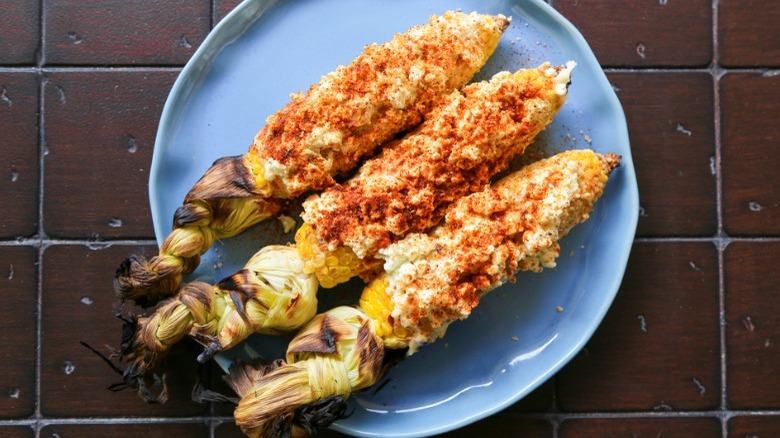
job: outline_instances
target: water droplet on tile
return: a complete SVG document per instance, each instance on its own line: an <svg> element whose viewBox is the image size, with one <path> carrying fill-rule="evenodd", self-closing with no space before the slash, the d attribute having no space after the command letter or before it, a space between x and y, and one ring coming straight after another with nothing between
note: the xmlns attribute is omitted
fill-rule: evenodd
<svg viewBox="0 0 780 438"><path fill-rule="evenodd" d="M636 45L636 52L641 58L645 59L646 57L646 46L642 43L641 42Z"/></svg>
<svg viewBox="0 0 780 438"><path fill-rule="evenodd" d="M13 280L15 272L14 271L14 264L10 263L12 264L9 264L9 269L7 279L10 280L8 281Z"/></svg>
<svg viewBox="0 0 780 438"><path fill-rule="evenodd" d="M706 387L695 377L692 378L693 382L696 386L698 389L700 395L704 395L706 392Z"/></svg>
<svg viewBox="0 0 780 438"><path fill-rule="evenodd" d="M19 399L21 394L21 393L20 389L16 388L12 389L14 390L9 391L9 397L13 399Z"/></svg>
<svg viewBox="0 0 780 438"><path fill-rule="evenodd" d="M750 201L748 204L749 209L754 212L758 212L762 210L763 210L763 205L759 203L754 201Z"/></svg>
<svg viewBox="0 0 780 438"><path fill-rule="evenodd" d="M742 322L744 327L750 332L754 332L756 327L755 326L750 316L747 316L743 318Z"/></svg>
<svg viewBox="0 0 780 438"><path fill-rule="evenodd" d="M95 301L90 298L91 297L85 296L81 298L80 302L88 306L93 304L94 302Z"/></svg>
<svg viewBox="0 0 780 438"><path fill-rule="evenodd" d="M686 128L685 127L685 126L680 123L677 123L676 126L676 130L688 136L692 136L692 131Z"/></svg>
<svg viewBox="0 0 780 438"><path fill-rule="evenodd" d="M192 45L188 40L186 36L187 35L181 35L179 42L179 46L189 49L193 47Z"/></svg>
<svg viewBox="0 0 780 438"><path fill-rule="evenodd" d="M68 38L72 44L76 44L77 45L83 43L83 38L77 33L72 31L67 34Z"/></svg>
<svg viewBox="0 0 780 438"><path fill-rule="evenodd" d="M121 218L113 217L108 221L108 226L112 228L119 228L123 226L123 222Z"/></svg>
<svg viewBox="0 0 780 438"><path fill-rule="evenodd" d="M5 88L0 88L0 101L10 107L13 105L13 102L7 94L7 89Z"/></svg>
<svg viewBox="0 0 780 438"><path fill-rule="evenodd" d="M689 264L689 266L693 269L698 272L701 272L701 268L693 261L690 261Z"/></svg>
<svg viewBox="0 0 780 438"><path fill-rule="evenodd" d="M137 141L134 136L128 134L127 137L127 151L130 153L136 153L138 149L138 145Z"/></svg>
<svg viewBox="0 0 780 438"><path fill-rule="evenodd" d="M74 371L75 373L75 364L70 361L67 361L65 362L64 371L66 375L71 375Z"/></svg>
<svg viewBox="0 0 780 438"><path fill-rule="evenodd" d="M55 93L56 91L59 100L61 104L66 104L67 101L65 92L63 87L62 87L58 85L54 85Z"/></svg>
<svg viewBox="0 0 780 438"><path fill-rule="evenodd" d="M10 181L13 182L17 182L19 177L19 172L15 170L12 170L10 173Z"/></svg>
<svg viewBox="0 0 780 438"><path fill-rule="evenodd" d="M637 318L638 319L640 323L640 327L641 331L646 333L647 332L647 328L646 319L644 315L638 315Z"/></svg>
<svg viewBox="0 0 780 438"><path fill-rule="evenodd" d="M93 233L91 236L89 241L85 245L88 249L93 250L102 250L113 245L109 242L102 241L98 233Z"/></svg>

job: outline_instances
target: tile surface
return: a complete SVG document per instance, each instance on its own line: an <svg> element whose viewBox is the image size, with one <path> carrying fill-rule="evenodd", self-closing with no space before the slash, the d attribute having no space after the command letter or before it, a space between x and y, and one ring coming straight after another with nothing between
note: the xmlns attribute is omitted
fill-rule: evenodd
<svg viewBox="0 0 780 438"><path fill-rule="evenodd" d="M5 438L32 438L36 436L33 429L29 427L19 426L0 426L0 436L3 436Z"/></svg>
<svg viewBox="0 0 780 438"><path fill-rule="evenodd" d="M780 29L777 25L777 18L780 14L780 3L771 1L753 0L730 0L718 2L718 27L719 53L720 61L723 65L731 67L748 66L757 67L780 67L780 47L777 43L780 38Z"/></svg>
<svg viewBox="0 0 780 438"><path fill-rule="evenodd" d="M200 424L147 424L143 425L125 424L109 424L75 425L68 424L66 425L50 425L43 428L41 432L41 437L61 437L59 438L98 436L117 438L136 438L140 436L147 438L167 438L172 437L205 438L210 437L208 428Z"/></svg>
<svg viewBox="0 0 780 438"><path fill-rule="evenodd" d="M614 66L706 66L712 61L712 2L708 0L671 1L663 0L640 2L629 2L618 0L553 0L552 4L579 29L591 46L596 56L603 65Z"/></svg>
<svg viewBox="0 0 780 438"><path fill-rule="evenodd" d="M190 392L196 380L206 381L207 377L200 374L191 351L180 348L171 352L169 369L177 371L168 374L168 403L161 405L147 405L130 389L117 392L106 390L109 385L121 382L121 378L102 359L79 343L84 341L107 356L119 346L122 322L113 316L119 305L113 294L112 284L113 272L118 262L130 253L149 248L114 246L104 249L93 249L80 245L57 245L46 249L43 259L44 280L43 285L41 336L42 353L41 372L41 385L46 388L41 397L41 411L48 416L187 416L203 413L208 407L190 401Z"/></svg>
<svg viewBox="0 0 780 438"><path fill-rule="evenodd" d="M582 437L601 437L605 438L618 437L650 437L685 438L690 437L705 438L710 437L715 438L721 436L721 425L717 418L625 418L584 420L578 419L563 421L559 431L559 438Z"/></svg>
<svg viewBox="0 0 780 438"><path fill-rule="evenodd" d="M721 100L725 108L721 109L722 140L723 204L724 230L731 235L780 235L780 192L776 189L778 181L776 170L780 164L780 129L776 115L780 110L780 75L769 76L758 73L727 73L719 81Z"/></svg>
<svg viewBox="0 0 780 438"><path fill-rule="evenodd" d="M682 74L660 73L615 73L608 76L625 110L634 160L642 165L636 166L641 208L637 234L641 236L707 236L715 234L717 228L714 124L713 119L713 81L709 74L696 72Z"/></svg>
<svg viewBox="0 0 780 438"><path fill-rule="evenodd" d="M2 159L0 163L0 211L13 212L4 216L0 223L0 237L10 238L31 236L37 232L38 224L39 173L38 122L38 78L34 72L0 72L0 116Z"/></svg>
<svg viewBox="0 0 780 438"><path fill-rule="evenodd" d="M4 358L3 371L0 375L0 419L27 417L33 414L35 399L35 331L37 292L37 249L33 247L22 246L18 247L0 247L0 289L3 293L5 303L0 308L0 333L5 334L0 346L0 357Z"/></svg>
<svg viewBox="0 0 780 438"><path fill-rule="evenodd" d="M701 410L716 408L720 400L719 391L720 386L718 312L718 265L716 248L710 243L635 243L623 284L605 319L583 351L558 374L558 403L565 412Z"/></svg>
<svg viewBox="0 0 780 438"><path fill-rule="evenodd" d="M220 21L230 12L238 5L243 1L239 0L215 0L215 21L218 22Z"/></svg>
<svg viewBox="0 0 780 438"><path fill-rule="evenodd" d="M40 3L36 1L24 0L3 0L3 12L0 16L0 28L2 32L0 36L0 65L32 65L36 63L38 51L40 44Z"/></svg>
<svg viewBox="0 0 780 438"><path fill-rule="evenodd" d="M730 419L728 423L728 431L730 436L737 437L772 437L780 435L780 416L774 415L768 415L766 416L737 416Z"/></svg>
<svg viewBox="0 0 780 438"><path fill-rule="evenodd" d="M776 286L780 281L780 274L775 266L780 256L780 242L734 242L727 247L724 254L725 266L725 278L728 366L728 404L736 409L780 409L780 332L780 318L776 305L780 299L780 291Z"/></svg>
<svg viewBox="0 0 780 438"><path fill-rule="evenodd" d="M45 91L46 131L45 183L44 203L45 227L48 234L55 237L106 238L116 237L135 238L151 238L153 234L148 197L148 181L156 129L165 99L176 77L176 73L167 71L129 71L112 73L102 72L49 72Z"/></svg>
<svg viewBox="0 0 780 438"><path fill-rule="evenodd" d="M208 0L171 0L160 2L137 0L130 1L120 0L47 0L45 19L46 32L45 51L46 62L50 64L105 65L130 65L141 64L164 65L183 65L193 54L208 32L209 28L210 6Z"/></svg>

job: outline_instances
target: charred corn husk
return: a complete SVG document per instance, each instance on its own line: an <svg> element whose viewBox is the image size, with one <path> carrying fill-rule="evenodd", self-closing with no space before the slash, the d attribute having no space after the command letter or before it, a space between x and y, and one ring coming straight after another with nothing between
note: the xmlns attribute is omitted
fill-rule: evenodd
<svg viewBox="0 0 780 438"><path fill-rule="evenodd" d="M603 190L609 174L619 161L616 155L600 155L587 150L566 152L531 165L503 179L493 186L459 200L448 209L444 223L429 233L412 234L380 252L386 271L366 287L358 308L339 307L314 318L290 344L285 363L277 363L237 387L241 400L235 412L236 422L248 436L264 436L295 423L296 413L309 403L334 397L345 397L354 391L371 385L378 380L384 348L413 348L442 336L451 321L467 317L485 293L511 279L520 270L538 271L545 267L553 267L559 250L558 241L576 224L586 219ZM343 326L357 327L355 339L341 335Z"/></svg>
<svg viewBox="0 0 780 438"><path fill-rule="evenodd" d="M491 55L509 21L506 17L449 12L431 18L428 24L415 27L382 45L371 44L351 63L325 76L305 93L294 94L286 107L266 120L266 125L257 134L247 154L218 160L191 189L174 217L174 231L163 243L159 255L150 260L134 255L120 265L115 278L115 288L120 297L148 305L176 291L184 276L198 266L199 258L216 238L235 235L280 211L278 199L295 198L310 190L319 190L334 184L333 177L356 166L360 158L370 153L397 134L418 124L437 98L465 85ZM240 220L225 221L235 211L240 211Z"/></svg>
<svg viewBox="0 0 780 438"><path fill-rule="evenodd" d="M337 420L332 411L342 411L345 398L352 392L373 385L381 377L384 353L380 337L372 333L371 322L359 309L348 307L338 307L316 317L302 329L289 345L286 364L280 361L269 366L255 369L248 365L231 371L228 381L241 399L234 413L235 421L246 435L251 437L290 436L316 425L326 428L329 424L322 419ZM295 413L319 401L326 401L325 408L311 413L309 419Z"/></svg>
<svg viewBox="0 0 780 438"><path fill-rule="evenodd" d="M188 335L206 345L205 357L212 354L209 345L229 348L253 333L279 333L299 328L315 315L317 306L316 292L318 283L313 275L302 273L301 260L296 249L288 246L269 246L254 255L242 270L214 285L198 282L185 284L175 298L162 302L152 315L131 321L122 343L120 362L124 364L124 377L127 384L138 389L141 397L150 402L164 402L164 391L151 391L153 381L159 387L164 388L163 361L172 346Z"/></svg>

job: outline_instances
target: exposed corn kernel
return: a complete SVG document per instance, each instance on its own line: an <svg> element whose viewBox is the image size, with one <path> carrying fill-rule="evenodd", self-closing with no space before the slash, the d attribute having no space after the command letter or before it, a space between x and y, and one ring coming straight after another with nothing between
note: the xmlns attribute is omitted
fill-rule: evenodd
<svg viewBox="0 0 780 438"><path fill-rule="evenodd" d="M330 288L347 281L365 270L364 263L347 247L339 247L332 251L328 251L318 240L314 229L309 225L304 223L295 234L296 247L304 263L304 272L313 273L317 276L321 287Z"/></svg>
<svg viewBox="0 0 780 438"><path fill-rule="evenodd" d="M408 344L408 332L402 327L395 323L391 314L393 306L389 296L386 292L388 285L385 275L381 275L369 283L365 288L359 300L359 306L372 321L374 331L383 341L386 347L391 348L405 348Z"/></svg>
<svg viewBox="0 0 780 438"><path fill-rule="evenodd" d="M254 178L254 181L258 190L266 187L267 183L264 166L259 157L256 149L252 148L244 157L245 163L245 167L250 170Z"/></svg>

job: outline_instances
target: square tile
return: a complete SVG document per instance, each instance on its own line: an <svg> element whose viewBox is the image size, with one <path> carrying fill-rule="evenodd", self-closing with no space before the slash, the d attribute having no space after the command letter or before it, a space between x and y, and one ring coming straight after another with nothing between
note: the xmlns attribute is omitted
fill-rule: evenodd
<svg viewBox="0 0 780 438"><path fill-rule="evenodd" d="M113 246L103 249L92 249L79 245L54 245L45 250L43 260L43 281L41 349L41 411L45 417L74 416L126 417L135 416L169 417L198 415L207 412L208 406L191 402L190 394L195 380L209 381L196 364L195 349L178 348L181 353L171 353L168 365L169 401L162 405L146 405L132 389L113 393L106 388L110 385L121 381L121 377L96 355L79 344L82 340L106 355L119 346L122 322L114 316L119 305L112 288L112 281L117 262L130 253L154 250L149 247Z"/></svg>
<svg viewBox="0 0 780 438"><path fill-rule="evenodd" d="M615 73L608 75L625 111L638 183L641 209L637 232L638 236L711 236L717 231L713 85L712 77L706 73Z"/></svg>
<svg viewBox="0 0 780 438"><path fill-rule="evenodd" d="M757 438L762 437L775 437L780 436L780 416L774 415L743 415L732 417L728 423L728 430L729 436L736 437L753 437Z"/></svg>
<svg viewBox="0 0 780 438"><path fill-rule="evenodd" d="M150 64L155 65L183 65L194 53L209 31L210 23L210 2L206 0L130 1L118 0L46 0L45 28L45 64L110 65Z"/></svg>
<svg viewBox="0 0 780 438"><path fill-rule="evenodd" d="M686 438L690 437L705 438L722 438L720 419L712 417L705 418L595 418L567 420L560 425L559 438L580 437L643 437Z"/></svg>
<svg viewBox="0 0 780 438"><path fill-rule="evenodd" d="M169 424L156 422L152 424L64 424L46 425L41 431L40 437L100 437L123 438L137 438L141 435L145 438L167 438L172 437L209 438L209 428L203 424Z"/></svg>
<svg viewBox="0 0 780 438"><path fill-rule="evenodd" d="M780 111L780 75L768 76L756 73L728 73L719 80L721 107L723 214L725 231L731 235L780 235L780 191L776 190L778 178L776 169L780 166L780 126L777 122L777 115Z"/></svg>
<svg viewBox="0 0 780 438"><path fill-rule="evenodd" d="M721 402L718 264L717 251L713 244L700 242L647 242L634 244L625 277L615 300L600 327L581 353L557 375L558 404L564 412L705 410L717 408Z"/></svg>
<svg viewBox="0 0 780 438"><path fill-rule="evenodd" d="M0 16L0 28L3 32L0 36L0 64L6 65L35 64L37 60L37 55L40 44L40 5L39 1L21 0L3 0L3 12Z"/></svg>
<svg viewBox="0 0 780 438"><path fill-rule="evenodd" d="M0 342L0 356L4 360L3 371L0 375L0 419L27 418L33 414L36 399L35 390L36 338L37 287L38 248L23 246L2 246L0 250L0 286L5 302L0 308L0 333L4 334L3 342Z"/></svg>
<svg viewBox="0 0 780 438"><path fill-rule="evenodd" d="M777 24L780 16L780 3L760 0L731 0L718 2L718 39L719 63L728 67L744 66L748 67L769 66L780 66L780 37L780 28Z"/></svg>
<svg viewBox="0 0 780 438"><path fill-rule="evenodd" d="M5 215L0 223L0 237L10 238L22 236L31 236L37 232L38 226L39 171L38 120L39 87L37 74L30 72L1 72L0 77L0 126L2 126L2 152L3 158L0 165L0 211L14 213Z"/></svg>
<svg viewBox="0 0 780 438"><path fill-rule="evenodd" d="M780 317L777 304L780 300L780 272L776 267L780 254L780 242L731 242L724 251L724 281L726 302L727 344L727 386L729 406L734 409L780 409Z"/></svg>
<svg viewBox="0 0 780 438"><path fill-rule="evenodd" d="M79 238L151 238L153 233L148 194L148 181L156 130L165 100L176 77L176 72L144 71L77 71L73 72L49 72L45 89L46 133L47 155L45 159L44 224L48 234L54 237Z"/></svg>
<svg viewBox="0 0 780 438"><path fill-rule="evenodd" d="M671 1L659 0L640 2L629 2L618 0L552 0L552 5L574 24L583 34L602 65L615 66L707 66L712 60L712 0Z"/></svg>

